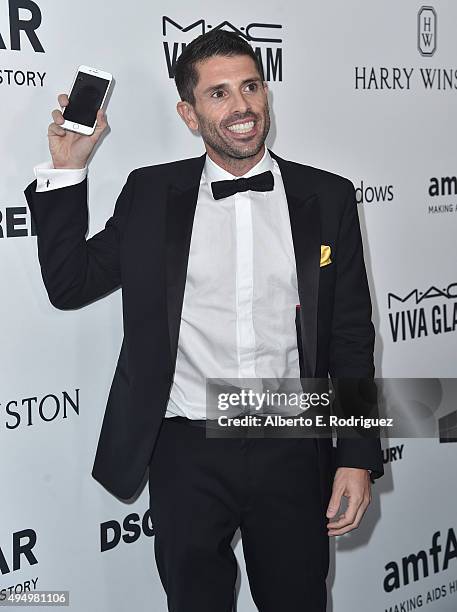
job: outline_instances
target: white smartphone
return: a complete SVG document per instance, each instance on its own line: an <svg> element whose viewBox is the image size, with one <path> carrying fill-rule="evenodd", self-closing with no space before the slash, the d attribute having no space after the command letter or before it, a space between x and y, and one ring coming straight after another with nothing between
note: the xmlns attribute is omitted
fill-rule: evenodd
<svg viewBox="0 0 457 612"><path fill-rule="evenodd" d="M112 79L112 75L108 72L96 69L85 65L80 65L77 70L71 88L69 96L69 103L62 111L65 122L60 126L66 129L86 135L92 135L96 126L96 115L98 110L102 107L109 89Z"/></svg>

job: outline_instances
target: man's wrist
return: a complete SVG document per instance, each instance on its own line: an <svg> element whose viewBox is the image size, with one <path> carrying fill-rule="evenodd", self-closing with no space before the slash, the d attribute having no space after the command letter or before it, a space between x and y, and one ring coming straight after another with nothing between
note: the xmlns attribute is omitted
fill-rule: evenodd
<svg viewBox="0 0 457 612"><path fill-rule="evenodd" d="M87 166L83 168L54 168L53 162L51 160L35 165L34 171L37 182L36 191L39 192L49 191L60 188L77 184L85 179L88 171Z"/></svg>

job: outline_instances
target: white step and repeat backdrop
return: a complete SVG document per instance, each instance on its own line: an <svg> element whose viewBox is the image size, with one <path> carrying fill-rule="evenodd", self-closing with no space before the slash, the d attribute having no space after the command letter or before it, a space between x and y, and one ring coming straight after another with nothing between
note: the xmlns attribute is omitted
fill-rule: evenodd
<svg viewBox="0 0 457 612"><path fill-rule="evenodd" d="M110 130L89 166L90 235L103 228L126 177L132 168L201 154L202 142L188 132L176 113L177 94L170 73L183 45L200 33L219 26L240 31L261 54L270 88L273 123L268 145L281 156L348 176L358 188L359 208L377 332L376 356L377 376L451 378L456 376L457 276L456 264L457 186L457 4L452 0L436 0L425 8L416 0L374 2L365 0L224 2L185 3L174 0L111 2L80 0L76 5L48 0L0 0L0 273L3 287L0 304L0 600L13 591L69 589L72 611L166 611L166 603L153 558L154 531L147 514L147 490L131 505L110 496L90 475L102 417L122 338L120 291L79 311L58 311L49 304L40 275L34 231L22 191L33 178L33 165L48 159L47 130L58 92L67 92L77 65L86 64L111 71L116 76L107 111ZM443 612L457 611L457 444L443 438L383 440L386 476L376 483L372 503L360 529L331 541L330 598L328 610L339 612L399 612L420 609ZM444 424L456 427L456 405L442 404L439 381L425 399L420 392L412 407L422 407L425 400L441 410ZM238 611L253 612L240 542L234 544L240 567Z"/></svg>

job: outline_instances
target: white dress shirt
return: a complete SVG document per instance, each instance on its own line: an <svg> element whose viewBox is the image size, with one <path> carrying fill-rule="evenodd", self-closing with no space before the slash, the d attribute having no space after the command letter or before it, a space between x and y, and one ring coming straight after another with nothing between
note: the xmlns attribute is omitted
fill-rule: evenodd
<svg viewBox="0 0 457 612"><path fill-rule="evenodd" d="M259 380L258 391L262 390L262 379L274 380L286 378L298 380L300 376L295 321L296 306L299 302L295 260L286 194L278 165L266 148L263 157L244 177L271 170L274 176L274 189L266 192L246 191L216 201L212 195L210 182L238 178L218 166L207 154L200 184L192 232L174 378L165 417L179 415L194 419L211 418L206 409L206 378L228 380L248 378L254 388L253 379ZM38 192L81 182L85 178L87 170L54 169L50 161L34 167Z"/></svg>

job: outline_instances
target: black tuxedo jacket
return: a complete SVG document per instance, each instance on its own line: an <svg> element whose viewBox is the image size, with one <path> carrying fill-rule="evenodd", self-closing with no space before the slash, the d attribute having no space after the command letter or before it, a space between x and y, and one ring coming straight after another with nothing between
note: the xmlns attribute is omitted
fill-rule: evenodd
<svg viewBox="0 0 457 612"><path fill-rule="evenodd" d="M205 160L204 156L135 169L130 173L104 229L88 239L87 178L78 184L46 192L35 193L36 180L28 185L24 193L36 226L39 258L44 283L51 303L60 310L78 308L122 286L124 337L107 404L92 472L94 478L120 498L129 498L138 490L150 461L165 411L174 373L192 227L201 175ZM348 179L319 169L285 160L269 151L279 165L286 192L295 254L300 305L298 345L301 350L301 377L374 377L374 329L371 320L371 306L354 187ZM384 474L380 439L338 439L335 449L330 438L318 438L323 504L328 504L335 469L340 466L372 469L371 482ZM320 244L330 245L332 263L320 267Z"/></svg>

